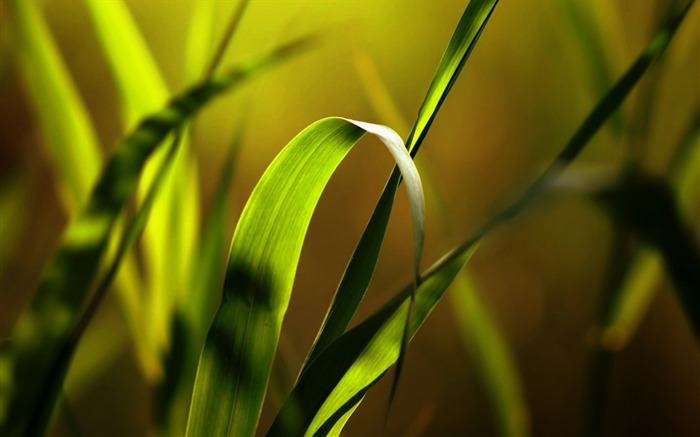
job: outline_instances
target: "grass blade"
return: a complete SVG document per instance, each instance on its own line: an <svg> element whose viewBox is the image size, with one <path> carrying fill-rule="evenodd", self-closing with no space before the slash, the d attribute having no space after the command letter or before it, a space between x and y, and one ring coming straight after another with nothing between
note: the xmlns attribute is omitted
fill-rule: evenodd
<svg viewBox="0 0 700 437"><path fill-rule="evenodd" d="M299 49L306 41L300 40L273 51L194 88L174 99L168 107L143 121L136 130L118 145L115 153L106 166L88 203L79 216L69 224L57 251L45 270L34 298L16 324L12 341L0 356L1 380L0 424L3 432L12 435L23 434L27 429L44 390L48 374L56 358L75 326L81 308L105 250L110 232L118 214L134 190L145 161L167 135L193 115L212 99L248 78L262 68L269 67Z"/></svg>
<svg viewBox="0 0 700 437"><path fill-rule="evenodd" d="M413 286L409 285L369 318L337 339L312 362L301 376L267 434L271 436L302 436L323 435L335 427L337 422L356 407L368 389L381 378L398 358L402 340L405 321ZM412 337L440 299L449 285L473 252L473 248L440 266L439 271L432 268L427 271L415 295L415 304L410 333ZM285 420L291 416L295 420Z"/></svg>
<svg viewBox="0 0 700 437"><path fill-rule="evenodd" d="M200 360L187 430L187 435L254 435L266 389L283 319L289 300L303 241L315 207L326 184L337 167L353 145L367 132L377 136L387 147L397 163L406 182L414 223L414 268L418 268L423 241L424 211L423 194L417 171L403 142L395 132L383 126L338 118L326 118L312 124L294 138L273 161L257 185L245 207L233 237L224 287L223 299L209 332Z"/></svg>
<svg viewBox="0 0 700 437"><path fill-rule="evenodd" d="M471 350L486 391L492 403L500 435L528 436L528 411L516 365L511 355L506 341L500 333L497 325L478 296L478 290L474 281L466 270L462 270L454 280L449 295L459 332L467 348ZM355 60L359 75L376 114L398 126L408 126L370 58L366 56L357 56ZM435 180L426 164L418 165L425 185L427 196L443 231L443 238L447 238L453 227L449 220L450 214L446 201L436 189ZM341 430L344 422L336 424Z"/></svg>
<svg viewBox="0 0 700 437"><path fill-rule="evenodd" d="M663 261L659 253L651 248L644 248L634 258L623 281L620 292L616 297L606 318L601 335L601 345L608 350L615 351L622 349L632 337L647 312L663 274ZM698 141L700 137L700 110L696 110L695 115L692 119L678 149L679 153L671 170L671 176L675 189L681 211L684 215L689 216L693 207L697 204L697 185L700 178L700 169L696 164L700 158L700 148Z"/></svg>
<svg viewBox="0 0 700 437"><path fill-rule="evenodd" d="M196 168L190 157L191 152L187 135L182 135L184 144L180 147L173 170L166 180L161 194L156 201L144 232L143 244L148 296L145 307L145 324L150 328L142 333L151 353L158 357L167 349L169 326L175 298L184 292L187 276L191 266L199 220L198 178ZM162 107L169 95L165 82L125 3L120 0L107 2L84 0L119 91L122 105L124 129L129 132L136 121ZM139 202L142 202L166 154L165 148L157 151L146 165L139 187ZM159 379L162 369L150 369L146 375L147 379Z"/></svg>
<svg viewBox="0 0 700 437"><path fill-rule="evenodd" d="M681 218L672 192L665 182L638 172L631 172L617 184L596 194L596 198L622 223L638 236L642 241L655 247L663 259L666 270L697 337L700 339L700 268L700 251L694 241L694 237ZM653 285L657 281L649 281Z"/></svg>
<svg viewBox="0 0 700 437"><path fill-rule="evenodd" d="M405 312L411 289L407 287L391 301L367 320L337 339L306 366L288 399L272 425L268 435L315 435L334 429L336 422L360 402L366 391L384 375L391 364L398 358L400 333L398 313ZM652 62L662 55L692 5L691 1L687 6L670 18L623 76L595 107L552 163L519 198L476 231L472 236L447 254L422 275L422 283L416 296L416 309L412 325L412 333L416 330L467 261L481 239L500 224L515 216L537 199L576 157L627 96ZM290 416L295 420L286 420Z"/></svg>
<svg viewBox="0 0 700 437"><path fill-rule="evenodd" d="M342 277L320 331L305 361L302 374L321 351L344 332L361 301L368 287L375 268L400 179L399 173L395 169L385 188ZM476 43L498 0L472 0L466 8L438 67L428 92L406 143L411 155L415 156L429 127Z"/></svg>
<svg viewBox="0 0 700 437"><path fill-rule="evenodd" d="M61 59L57 48L40 13L36 2L16 0L11 3L16 19L16 26L26 81L47 140L48 151L52 161L56 163L61 182L60 186L61 198L69 211L74 211L83 205L97 177L101 164L101 154L96 135L84 106L64 64Z"/></svg>

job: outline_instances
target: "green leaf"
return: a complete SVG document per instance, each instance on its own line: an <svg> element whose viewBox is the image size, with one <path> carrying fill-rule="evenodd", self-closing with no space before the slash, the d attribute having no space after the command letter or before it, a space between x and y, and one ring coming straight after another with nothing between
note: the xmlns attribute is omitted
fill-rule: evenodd
<svg viewBox="0 0 700 437"><path fill-rule="evenodd" d="M398 358L399 350L401 313L405 313L411 289L407 287L390 302L368 319L333 342L311 362L307 361L306 368L269 431L269 435L322 435L332 429L337 431L336 423L360 402L366 391L384 375L391 364ZM663 53L689 9L690 4L670 19L625 74L596 106L553 162L523 195L477 230L473 235L434 264L422 277L423 282L418 290L412 327L414 333L434 304L430 300L438 300L467 261L481 239L500 224L518 214L535 201L577 156L608 118L612 115L642 76L651 63Z"/></svg>
<svg viewBox="0 0 700 437"><path fill-rule="evenodd" d="M0 354L0 423L3 433L14 435L31 432L31 427L42 424L32 422L40 398L47 390L48 375L59 352L67 341L76 324L81 309L103 256L111 230L120 211L134 190L145 161L167 135L191 117L212 99L258 72L262 68L269 67L302 47L306 40L300 40L257 58L210 81L197 86L172 101L168 107L144 120L139 127L121 142L103 172L88 202L78 217L69 224L56 253L45 269L37 290L29 306L20 317L13 331L13 341Z"/></svg>
<svg viewBox="0 0 700 437"><path fill-rule="evenodd" d="M394 170L385 188L344 273L322 326L302 369L302 373L318 354L345 331L368 287L375 268L387 226L394 199L400 180L400 174ZM406 144L412 156L416 154L429 127L469 56L498 1L499 0L472 0L465 10L439 65Z"/></svg>
<svg viewBox="0 0 700 437"><path fill-rule="evenodd" d="M423 243L424 213L423 194L417 170L400 137L388 127L339 118L327 118L316 122L297 135L280 153L270 165L257 185L245 207L233 237L224 287L223 299L209 332L200 360L187 431L187 435L253 435L257 424L284 315L286 311L304 238L315 207L325 186L336 168L354 144L367 132L377 136L387 147L397 163L406 182L414 225L415 267L417 275Z"/></svg>
<svg viewBox="0 0 700 437"><path fill-rule="evenodd" d="M331 429L340 430L334 427L338 421L355 408L370 387L380 379L398 358L401 345L405 320L412 289L410 284L369 318L337 339L312 362L301 376L267 434L271 436L301 436L326 435ZM414 335L443 295L447 288L474 251L475 247L462 253L445 264L439 264L439 271L432 267L423 275L423 280L416 293L410 335Z"/></svg>

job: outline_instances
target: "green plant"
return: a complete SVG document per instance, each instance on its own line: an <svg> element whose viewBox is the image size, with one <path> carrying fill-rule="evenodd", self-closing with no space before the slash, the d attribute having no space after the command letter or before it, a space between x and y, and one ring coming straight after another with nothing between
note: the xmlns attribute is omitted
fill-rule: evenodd
<svg viewBox="0 0 700 437"><path fill-rule="evenodd" d="M653 62L663 54L693 2L677 5L643 52L605 94L550 165L523 194L425 271L420 272L426 219L421 180L413 162L433 122L497 6L499 0L472 0L467 6L446 49L405 143L389 127L336 117L320 119L293 138L268 167L247 202L234 232L227 264L222 248L226 233L226 196L240 139L233 140L208 218L200 220L197 171L192 144L192 120L210 101L307 47L308 38L300 39L217 73L222 54L241 22L247 1L235 9L219 46L207 63L208 43L216 12L213 3L197 2L186 76L190 87L171 96L123 3L85 2L119 92L124 136L98 175L101 152L88 117L34 2L17 0L11 3L24 69L59 175L62 202L72 217L30 303L3 347L0 371L2 430L10 435L44 434L59 399L72 357L100 303L113 285L118 290L141 372L156 389L156 421L160 433L184 433L191 435L252 435L258 432L259 420L306 233L323 189L352 146L368 131L388 147L396 164L342 277L324 321L295 382L267 431L271 435L338 435L367 393L397 363L389 403L395 398L410 341L456 278L468 319L502 433L528 434L526 405L514 364L490 314L475 296L473 282L461 272L482 239L500 224L517 216L561 181L563 172L618 109ZM691 322L698 328L698 254L666 185L632 166L619 181L589 191L629 231L658 249ZM400 183L408 188L413 228L413 280L372 315L348 330L373 276ZM377 80L374 95L386 95L376 103L393 123L406 124ZM644 308L639 304L632 310L613 310L602 342L609 345L616 318ZM223 299L212 317L209 304L223 284ZM698 153L691 137L678 149ZM650 270L634 267L631 284ZM619 298L641 293L628 285ZM609 78L598 72L596 90ZM694 118L688 137L697 136L697 122ZM651 197L656 210L638 200ZM140 257L130 251L138 243Z"/></svg>

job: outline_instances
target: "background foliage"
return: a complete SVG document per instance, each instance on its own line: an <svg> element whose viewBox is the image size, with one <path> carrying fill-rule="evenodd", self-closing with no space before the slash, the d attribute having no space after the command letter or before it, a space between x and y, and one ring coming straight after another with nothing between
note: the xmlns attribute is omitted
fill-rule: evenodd
<svg viewBox="0 0 700 437"><path fill-rule="evenodd" d="M686 186L683 218L698 237L697 138L685 133L696 127L700 96L700 14L695 6L662 59L646 75L619 112L591 142L558 192L484 240L470 262L467 283L505 339L506 354L513 357L534 435L573 435L590 420L590 400L603 410L603 430L609 434L699 434L695 412L700 408L700 355L690 327L661 268L646 264L648 296L631 339L608 333L608 347L621 350L604 368L606 394L594 395L597 328L611 267L622 257L609 216L583 191L633 161L646 171L667 178L674 159L696 171ZM429 196L425 266L462 241L527 187L571 136L586 115L650 41L671 7L668 1L531 1L503 1L498 7L425 140L417 160L442 206ZM202 217L212 208L234 135L240 138L223 241L225 250L242 208L259 178L280 149L312 121L335 115L391 125L404 139L465 6L464 2L347 2L251 2L222 64L231 65L310 32L320 32L320 43L212 104L194 124L191 153L197 161L187 203L200 201ZM47 139L19 62L18 34L7 3L2 3L1 199L0 330L6 342L22 307L26 305L67 221L70 202L54 163L61 152L47 153ZM503 428L498 425L463 309L471 303L459 297L441 302L413 341L391 416L385 428L384 415L391 384L389 377L373 388L344 430L348 434L498 434ZM336 285L375 204L393 161L387 153L365 139L347 156L322 196L305 242L260 428L267 429L316 335ZM197 10L191 2L126 2L164 80L124 107L125 85L116 83L110 70L117 68L105 54L83 1L43 1L41 9L94 124L103 155L111 151L126 129L148 111L159 108L167 90L180 91L199 74L182 67L193 64L187 29ZM129 321L115 295L110 293L87 330L65 384L67 410L55 423L54 434L69 434L74 427L86 434L143 434L155 428L161 370L131 343ZM369 315L412 278L411 222L405 196L398 195L374 279L352 325ZM209 50L221 34L237 3L218 2ZM137 272L164 253L149 248L147 230L131 263ZM143 333L152 348L166 350L173 337L161 325ZM95 170L96 157L84 152L79 169ZM154 321L164 316L156 294L151 296ZM683 138L690 138L690 154L675 158ZM147 70L134 77L149 84L156 81ZM196 230L200 225L188 214L185 225ZM165 271L153 281L174 280ZM107 340L117 345L112 350L100 346Z"/></svg>

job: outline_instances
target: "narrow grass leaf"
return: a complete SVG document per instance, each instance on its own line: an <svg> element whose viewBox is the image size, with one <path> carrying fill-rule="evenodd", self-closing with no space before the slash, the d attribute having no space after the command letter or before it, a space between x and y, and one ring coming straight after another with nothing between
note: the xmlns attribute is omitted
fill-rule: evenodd
<svg viewBox="0 0 700 437"><path fill-rule="evenodd" d="M187 431L187 435L253 435L259 418L284 315L289 301L303 241L315 207L326 184L337 167L353 145L367 132L376 136L385 144L397 163L406 182L414 225L415 269L419 264L423 241L424 211L423 194L417 171L400 137L388 127L339 118L327 118L316 122L297 135L277 156L258 183L245 207L233 237L225 281L223 299L208 334L199 364Z"/></svg>
<svg viewBox="0 0 700 437"><path fill-rule="evenodd" d="M527 436L529 432L528 427L528 411L516 365L506 341L500 333L497 325L478 296L478 291L474 281L466 270L462 270L454 280L449 294L451 305L462 339L476 361L477 367L496 416L500 434L507 435ZM376 113L386 120L391 120L399 126L408 126L370 58L366 56L356 56L356 67L368 97ZM433 173L426 163L418 165L431 207L439 219L444 239L448 238L453 226L449 219L451 215L445 199L437 189ZM341 430L343 422L339 421L336 425Z"/></svg>
<svg viewBox="0 0 700 437"><path fill-rule="evenodd" d="M167 135L191 117L213 98L267 67L276 63L303 47L306 40L299 40L259 57L208 82L197 86L175 99L163 110L145 119L138 128L121 142L103 172L87 204L78 217L69 224L56 253L45 269L36 293L29 306L20 317L13 331L13 341L0 353L0 385L3 389L0 395L0 429L9 435L22 434L28 430L40 399L46 388L47 378L59 352L65 344L76 325L79 313L98 268L114 223L120 211L134 190L145 161Z"/></svg>
<svg viewBox="0 0 700 437"><path fill-rule="evenodd" d="M606 50L607 42L610 38L604 39L598 18L605 13L610 14L614 8L613 4L601 3L597 4L582 2L565 1L556 3L563 10L571 29L582 48L581 52L585 59L585 64L589 71L590 85L594 96L604 94L614 83L614 75L610 57ZM619 111L612 115L610 124L617 140L622 136L625 123L622 112ZM608 26L613 30L618 28L615 26Z"/></svg>
<svg viewBox="0 0 700 437"><path fill-rule="evenodd" d="M285 404L273 423L268 435L320 435L335 428L335 423L359 403L365 392L385 374L390 365L398 358L401 334L400 321L396 315L406 310L411 291L410 285L371 317L333 342L315 360L306 363L306 367ZM664 52L691 6L691 2L666 22L643 52L623 76L595 107L552 163L518 199L486 223L464 242L448 253L421 276L422 282L416 296L416 308L412 325L413 333L418 328L433 306L431 299L437 302L467 261L481 239L500 224L518 214L540 196L551 183L577 156L608 118L612 115L642 76L651 63Z"/></svg>
<svg viewBox="0 0 700 437"><path fill-rule="evenodd" d="M399 172L394 170L363 233L342 277L320 331L305 361L302 374L319 353L344 332L364 296L374 272L387 226L394 199L400 180ZM472 0L465 10L442 58L421 108L417 119L406 142L407 148L413 157L416 154L429 127L475 45L496 5L499 0Z"/></svg>
<svg viewBox="0 0 700 437"><path fill-rule="evenodd" d="M370 317L337 339L316 358L302 375L267 433L270 436L303 436L324 435L332 429L339 430L335 425L355 408L369 388L381 378L398 358L400 352L406 316L413 287L409 285ZM423 280L415 295L415 306L409 333L412 337L440 299L451 282L471 255L472 251L467 251L445 264L440 264L440 271L430 268L423 276ZM285 419L291 417L295 420Z"/></svg>
<svg viewBox="0 0 700 437"><path fill-rule="evenodd" d="M152 354L159 357L167 347L170 321L176 295L182 294L191 265L199 222L198 177L196 167L190 158L189 137L182 134L184 144L180 147L173 170L166 179L162 192L153 206L142 240L143 244L147 289L145 311L145 322L149 329L142 334ZM165 82L125 3L121 0L107 2L84 0L89 14L118 88L122 106L124 131L129 131L138 120L162 107L169 95ZM139 187L139 204L143 201L166 154L164 147L154 153L147 163ZM156 369L148 369L147 379L158 379L162 371L160 366Z"/></svg>

